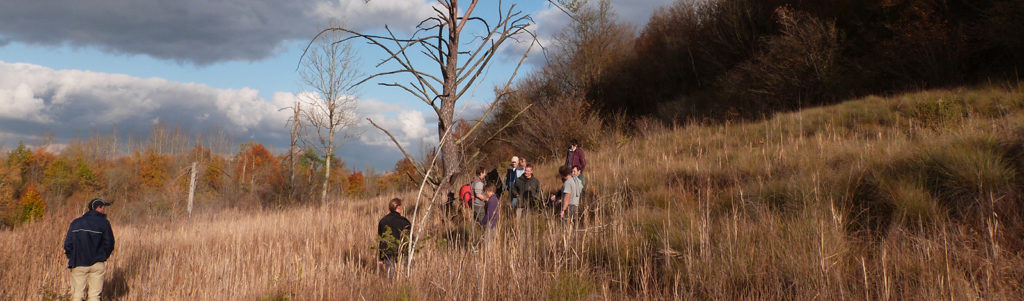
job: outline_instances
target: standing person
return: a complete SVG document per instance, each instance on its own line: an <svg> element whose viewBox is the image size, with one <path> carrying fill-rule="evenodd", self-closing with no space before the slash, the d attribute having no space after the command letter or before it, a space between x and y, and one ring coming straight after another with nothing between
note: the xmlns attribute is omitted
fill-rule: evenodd
<svg viewBox="0 0 1024 301"><path fill-rule="evenodd" d="M575 221L578 213L580 189L579 181L574 180L570 168L565 166L559 167L559 174L563 181L563 186L561 192L561 201L559 205L559 217L564 220ZM552 201L556 200L556 196L551 196Z"/></svg>
<svg viewBox="0 0 1024 301"><path fill-rule="evenodd" d="M525 206L532 204L538 204L540 196L542 198L540 183L538 179L533 176L533 165L527 164L524 169L524 174L515 181L515 185L512 190L512 197L519 200L518 206L514 206L516 213L516 218L519 219Z"/></svg>
<svg viewBox="0 0 1024 301"><path fill-rule="evenodd" d="M571 172L573 180L577 181L579 185L580 192L581 198L582 196L586 186L584 179L582 176L582 169L578 166L572 166Z"/></svg>
<svg viewBox="0 0 1024 301"><path fill-rule="evenodd" d="M496 194L497 186L492 183L488 183L484 188L484 192L488 199L486 206L486 211L484 219L481 221L481 225L484 227L485 231L495 228L497 224L498 214L498 209L499 205L498 202L498 198Z"/></svg>
<svg viewBox="0 0 1024 301"><path fill-rule="evenodd" d="M472 207L474 220L482 224L485 213L485 207L488 197L484 193L484 179L487 173L486 168L481 166L476 171L476 178L472 181L471 186L473 197Z"/></svg>
<svg viewBox="0 0 1024 301"><path fill-rule="evenodd" d="M402 251L406 244L411 233L411 222L400 214L403 212L402 200L398 198L394 198L388 203L389 214L385 215L378 223L378 236L379 240L378 251L378 256L379 264L383 265L387 273L389 280L393 278L395 266Z"/></svg>
<svg viewBox="0 0 1024 301"><path fill-rule="evenodd" d="M504 184L504 190L510 192L514 189L514 184L519 177L524 173L524 170L520 164L520 160L517 156L513 156L511 160L511 166L507 169ZM510 204L512 208L516 208L518 200L513 194L510 198Z"/></svg>
<svg viewBox="0 0 1024 301"><path fill-rule="evenodd" d="M64 241L64 248L65 254L69 261L68 266L71 271L71 301L83 300L83 291L88 285L88 301L96 301L100 300L105 270L105 263L111 254L114 248L115 241L110 224L106 216L108 207L111 203L98 198L90 200L87 206L89 211L72 221Z"/></svg>
<svg viewBox="0 0 1024 301"><path fill-rule="evenodd" d="M585 169L586 165L586 161L585 156L583 150L579 148L579 143L577 139L571 139L570 144L564 166L567 168L571 168L574 166L578 166L580 171L580 175L578 176L582 181L583 177L582 173Z"/></svg>

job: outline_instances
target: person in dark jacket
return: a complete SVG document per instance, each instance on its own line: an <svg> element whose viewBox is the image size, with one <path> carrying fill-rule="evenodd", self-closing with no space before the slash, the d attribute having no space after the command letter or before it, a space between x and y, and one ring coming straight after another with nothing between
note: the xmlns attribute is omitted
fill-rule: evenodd
<svg viewBox="0 0 1024 301"><path fill-rule="evenodd" d="M68 260L68 267L71 271L71 300L83 300L83 291L88 285L88 301L99 300L102 289L105 270L105 263L113 251L115 242L110 224L106 217L107 208L111 203L98 198L90 200L87 206L89 210L82 216L72 221L65 238L63 247Z"/></svg>
<svg viewBox="0 0 1024 301"><path fill-rule="evenodd" d="M539 204L539 199L542 197L540 183L538 179L533 176L533 166L528 164L524 170L524 174L516 180L513 188L511 191L513 198L519 200L518 206L515 206L517 220L521 215L524 208L531 204Z"/></svg>
<svg viewBox="0 0 1024 301"><path fill-rule="evenodd" d="M586 161L584 153L579 147L579 143L577 139L572 139L568 151L564 167L571 168L578 165L581 175L584 170L585 172L586 165Z"/></svg>
<svg viewBox="0 0 1024 301"><path fill-rule="evenodd" d="M507 168L504 183L503 190L511 192L514 187L515 182L524 172L524 168L520 164L518 156L513 156L511 160L511 165ZM516 208L519 200L513 194L510 200L510 204L512 208Z"/></svg>
<svg viewBox="0 0 1024 301"><path fill-rule="evenodd" d="M389 279L393 279L394 269L402 250L407 246L408 240L411 234L411 222L400 214L403 211L402 200L398 198L394 198L389 203L388 207L390 212L379 221L378 226L378 235L379 239L378 254L379 263L384 266Z"/></svg>

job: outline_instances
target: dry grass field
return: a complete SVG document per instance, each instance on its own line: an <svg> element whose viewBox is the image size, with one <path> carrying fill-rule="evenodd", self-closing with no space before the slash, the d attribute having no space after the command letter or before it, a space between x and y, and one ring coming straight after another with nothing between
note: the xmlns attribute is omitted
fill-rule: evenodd
<svg viewBox="0 0 1024 301"><path fill-rule="evenodd" d="M643 127L638 134L608 133L600 151L589 151L584 223L576 227L564 225L547 212L533 211L517 222L504 210L495 238L484 243L479 230L435 205L424 223L412 266L390 282L379 272L375 258L375 227L390 197L362 200L338 200L325 206L253 211L228 210L150 219L124 216L112 207L117 246L108 264L105 294L111 300L394 300L420 299L475 300L676 299L773 300L1018 300L1024 297L1024 87L924 91L888 97L868 97L832 106L779 115L760 122L667 128L656 126ZM81 213L79 208L52 209L43 219L0 234L0 300L60 300L70 287L60 244L69 221ZM545 191L556 189L555 164L538 167ZM412 204L414 194L400 195Z"/></svg>

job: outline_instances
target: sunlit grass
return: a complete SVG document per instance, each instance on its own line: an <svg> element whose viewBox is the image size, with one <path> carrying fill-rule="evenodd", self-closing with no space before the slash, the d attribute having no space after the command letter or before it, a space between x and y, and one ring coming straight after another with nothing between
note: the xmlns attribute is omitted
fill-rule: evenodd
<svg viewBox="0 0 1024 301"><path fill-rule="evenodd" d="M434 209L423 230L413 265L390 283L377 269L374 237L377 220L385 214L386 197L364 200L338 200L326 206L252 211L221 209L186 217L153 218L113 215L118 244L108 266L106 294L115 300L265 300L548 299L872 299L1016 299L1024 294L1024 242L1024 91L1017 87L928 91L887 97L869 97L837 105L784 114L760 122L651 128L638 135L612 134L602 149L588 152L586 215L583 225L569 227L556 220L550 212L531 212L516 223L506 207L493 240L485 242L479 229ZM60 246L67 225L78 212L67 207L17 229L0 233L0 299L20 300L58 297L68 291L68 274ZM557 189L554 164L542 164L537 171L546 192Z"/></svg>

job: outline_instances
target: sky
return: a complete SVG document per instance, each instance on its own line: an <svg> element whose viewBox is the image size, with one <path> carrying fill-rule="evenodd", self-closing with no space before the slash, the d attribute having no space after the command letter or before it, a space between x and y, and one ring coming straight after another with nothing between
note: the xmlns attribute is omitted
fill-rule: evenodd
<svg viewBox="0 0 1024 301"><path fill-rule="evenodd" d="M402 35L407 35L419 21L431 15L433 0L96 0L9 0L0 2L0 150L14 148L20 140L29 145L39 145L49 133L60 144L97 133L110 134L116 126L118 136L144 137L155 124L163 124L193 133L224 131L238 144L255 140L281 152L289 147L288 108L308 89L301 84L297 69L303 49L320 28L334 22L362 32L381 32L385 25ZM407 150L416 155L437 144L437 118L429 107L397 88L379 86L379 82L404 81L400 76L367 82L356 89L358 124L344 137L336 154L352 168L390 170L401 155L389 139L366 122L367 117L391 131ZM478 117L494 97L493 89L508 79L525 45L509 45L486 71L484 79L461 99L455 115L469 119ZM500 1L506 7L513 4L536 21L531 27L550 50L557 41L551 37L569 23L569 18L546 0ZM611 0L619 19L642 26L654 11L674 0ZM357 69L366 74L392 70L388 66L374 67L383 57L379 49L364 43L354 43L358 59ZM474 15L486 18L497 16L499 0L482 0ZM518 74L520 78L543 63L543 52L534 50Z"/></svg>

